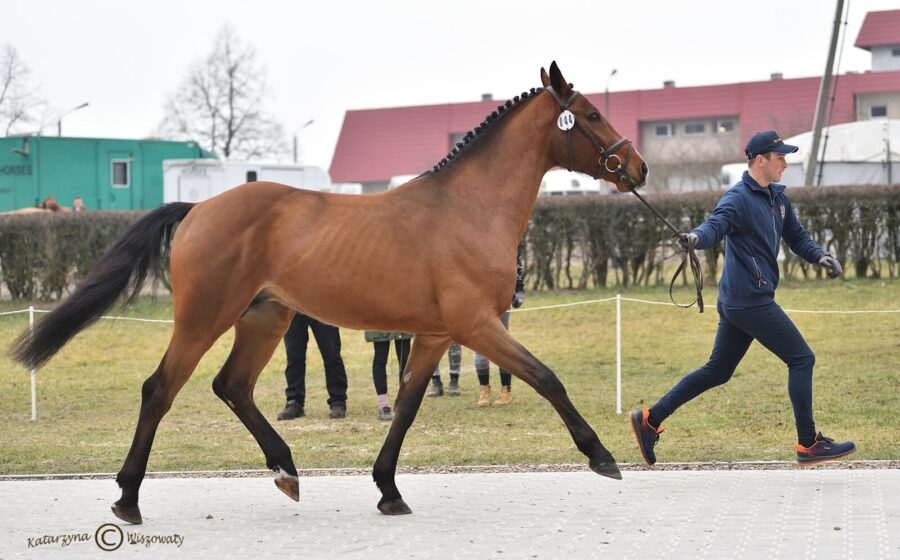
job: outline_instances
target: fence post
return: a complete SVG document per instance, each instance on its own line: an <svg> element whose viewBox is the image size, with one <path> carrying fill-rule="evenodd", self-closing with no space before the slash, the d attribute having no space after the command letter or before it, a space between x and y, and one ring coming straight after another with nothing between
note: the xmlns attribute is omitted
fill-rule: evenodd
<svg viewBox="0 0 900 560"><path fill-rule="evenodd" d="M31 420L36 422L36 371L33 367L30 371L31 391ZM34 323L34 307L29 305L29 336L31 336Z"/></svg>
<svg viewBox="0 0 900 560"><path fill-rule="evenodd" d="M621 294L617 294L616 297L616 414L619 415L622 413L621 394L622 390L621 371Z"/></svg>

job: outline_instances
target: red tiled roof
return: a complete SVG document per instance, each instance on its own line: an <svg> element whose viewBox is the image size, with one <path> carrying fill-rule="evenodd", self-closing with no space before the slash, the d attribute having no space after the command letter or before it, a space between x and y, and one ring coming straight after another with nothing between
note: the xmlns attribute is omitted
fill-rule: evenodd
<svg viewBox="0 0 900 560"><path fill-rule="evenodd" d="M428 170L447 154L450 147L450 133L463 133L475 127L505 99L480 102L347 111L329 171L334 182L388 181L392 176L421 173ZM633 140L640 150L640 122L720 117L738 117L742 145L756 131L774 129L784 138L809 130L812 126L820 79L815 77L707 86L628 91L610 93L610 119L621 134ZM900 71L843 74L838 77L831 123L838 124L855 120L855 96L866 93L900 92ZM594 93L585 95L597 107L604 108L604 93ZM742 153L735 153L735 160L742 159Z"/></svg>
<svg viewBox="0 0 900 560"><path fill-rule="evenodd" d="M900 45L900 10L868 12L861 27L854 46L868 50L872 47L895 45Z"/></svg>

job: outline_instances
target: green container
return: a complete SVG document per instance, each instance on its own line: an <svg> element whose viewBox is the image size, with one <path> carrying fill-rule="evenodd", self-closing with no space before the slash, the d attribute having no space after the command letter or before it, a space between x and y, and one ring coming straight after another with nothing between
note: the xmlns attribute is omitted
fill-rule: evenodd
<svg viewBox="0 0 900 560"><path fill-rule="evenodd" d="M80 195L89 210L133 210L154 208L163 203L163 159L215 158L193 142L184 142L153 140L131 140L29 136L0 138L0 212L36 206L48 196L54 196L62 207L72 207L74 198Z"/></svg>

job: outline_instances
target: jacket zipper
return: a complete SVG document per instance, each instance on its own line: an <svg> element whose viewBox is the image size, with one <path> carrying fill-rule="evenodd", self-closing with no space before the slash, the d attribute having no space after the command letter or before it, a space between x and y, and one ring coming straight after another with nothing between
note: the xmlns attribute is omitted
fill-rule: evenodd
<svg viewBox="0 0 900 560"><path fill-rule="evenodd" d="M778 241L778 237L776 221L775 212L774 196L771 190L771 186L769 194L770 196L770 204L771 212L773 227L773 249L777 255Z"/></svg>
<svg viewBox="0 0 900 560"><path fill-rule="evenodd" d="M755 267L758 279L758 287L760 287L764 284L768 284L767 283L762 274L756 257L751 257Z"/></svg>

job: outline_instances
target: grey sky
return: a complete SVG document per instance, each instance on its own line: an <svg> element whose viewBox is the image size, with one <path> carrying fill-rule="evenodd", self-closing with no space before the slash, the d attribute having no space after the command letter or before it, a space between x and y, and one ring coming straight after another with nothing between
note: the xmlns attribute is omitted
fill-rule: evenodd
<svg viewBox="0 0 900 560"><path fill-rule="evenodd" d="M821 0L735 2L730 0L617 2L578 0L560 2L465 0L437 2L397 0L367 1L188 0L120 1L5 0L0 6L0 43L11 43L32 69L46 99L60 112L88 101L90 106L63 118L63 134L74 136L137 138L150 134L159 122L165 97L179 85L191 63L206 56L219 29L226 21L234 26L242 40L255 46L273 96L268 106L284 126L288 136L311 118L316 122L299 133L301 160L328 168L345 110L479 100L483 92L502 99L539 85L539 69L556 59L567 78L583 92L603 92L611 69L619 71L610 81L610 91L657 88L668 78L683 86L766 80L771 72L782 72L786 78L815 76L823 72L836 2ZM900 9L899 0L850 0L849 28L841 71L869 69L869 53L852 46L867 11ZM44 133L56 133L53 124Z"/></svg>

